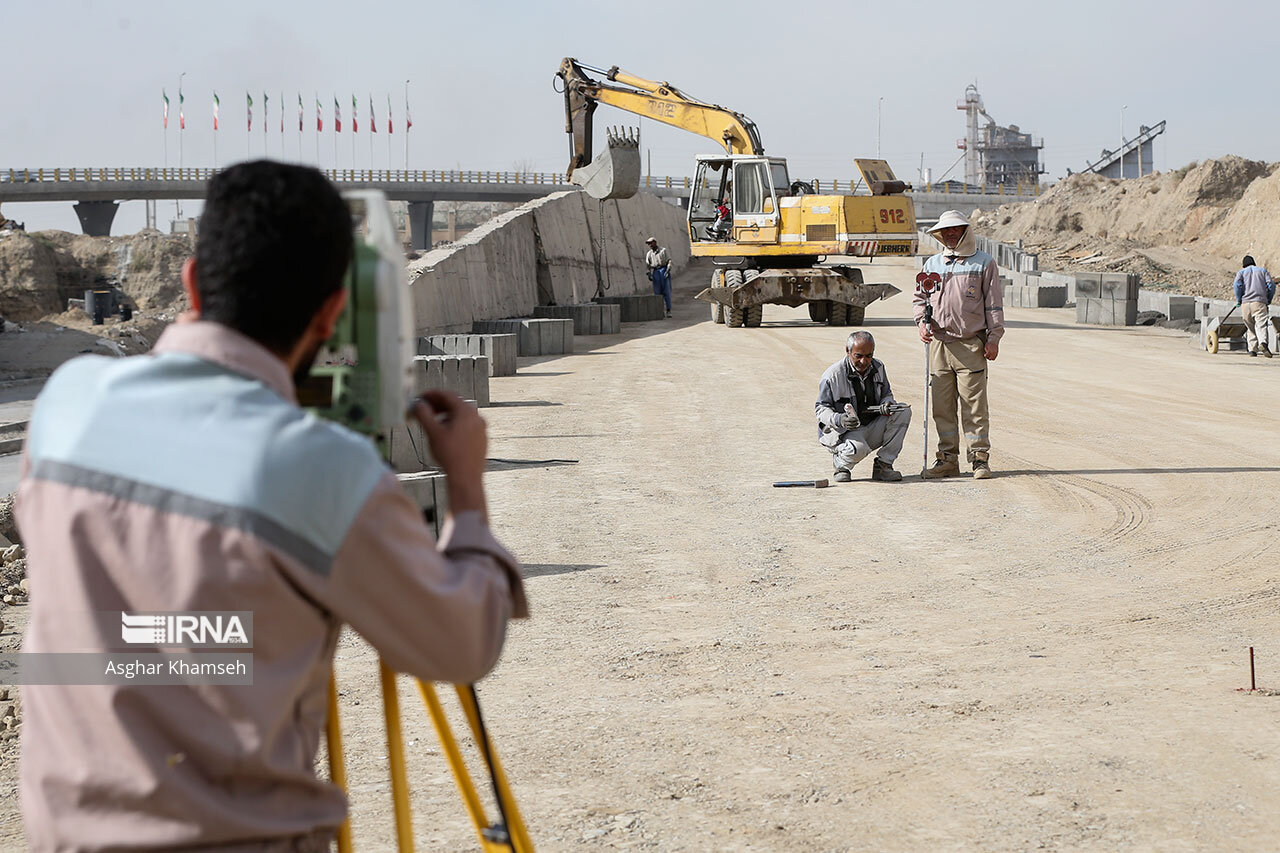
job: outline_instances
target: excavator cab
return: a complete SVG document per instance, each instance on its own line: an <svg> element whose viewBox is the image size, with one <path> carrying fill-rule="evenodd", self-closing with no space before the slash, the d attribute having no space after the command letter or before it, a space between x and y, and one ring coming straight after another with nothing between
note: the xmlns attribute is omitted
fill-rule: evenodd
<svg viewBox="0 0 1280 853"><path fill-rule="evenodd" d="M690 238L693 243L722 241L729 239L745 243L774 243L778 241L781 199L791 193L791 187L786 160L747 155L704 155L697 158L697 169L689 205L688 221ZM732 231L728 234L716 227L717 206L727 204L732 212Z"/></svg>

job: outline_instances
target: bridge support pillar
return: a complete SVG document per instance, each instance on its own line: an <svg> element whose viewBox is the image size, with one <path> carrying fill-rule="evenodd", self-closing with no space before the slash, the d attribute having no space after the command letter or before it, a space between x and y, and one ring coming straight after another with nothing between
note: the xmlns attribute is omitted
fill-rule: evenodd
<svg viewBox="0 0 1280 853"><path fill-rule="evenodd" d="M113 201L82 201L74 203L74 209L81 224L83 233L88 236L103 237L110 236L110 229L119 204Z"/></svg>
<svg viewBox="0 0 1280 853"><path fill-rule="evenodd" d="M430 250L432 246L432 237L433 201L410 201L408 205L409 230L413 249L417 251L423 251Z"/></svg>

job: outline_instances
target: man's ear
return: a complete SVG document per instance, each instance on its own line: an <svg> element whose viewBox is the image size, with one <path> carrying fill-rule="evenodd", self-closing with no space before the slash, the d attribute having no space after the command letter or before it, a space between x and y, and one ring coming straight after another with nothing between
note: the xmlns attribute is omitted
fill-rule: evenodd
<svg viewBox="0 0 1280 853"><path fill-rule="evenodd" d="M190 309L188 313L198 318L201 312L201 303L197 283L197 276L196 261L194 257L188 257L183 264L180 275L184 291L188 299Z"/></svg>
<svg viewBox="0 0 1280 853"><path fill-rule="evenodd" d="M321 341L326 341L333 335L336 325L346 306L348 296L346 288L341 287L326 299L312 321L312 331L316 333Z"/></svg>

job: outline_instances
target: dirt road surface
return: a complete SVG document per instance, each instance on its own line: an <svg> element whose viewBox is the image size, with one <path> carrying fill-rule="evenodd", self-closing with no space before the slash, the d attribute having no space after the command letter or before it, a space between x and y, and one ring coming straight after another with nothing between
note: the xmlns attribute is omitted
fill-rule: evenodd
<svg viewBox="0 0 1280 853"><path fill-rule="evenodd" d="M520 375L492 381L491 456L526 460L577 459L578 463L495 467L488 477L494 527L525 563L534 619L514 626L500 667L479 686L484 710L535 842L541 850L1273 850L1280 842L1280 696L1236 692L1249 684L1247 647L1258 646L1259 686L1280 689L1280 572L1276 555L1280 462L1274 407L1280 361L1193 351L1185 336L1161 330L1076 327L1070 311L1015 309L991 381L994 480L921 482L923 357L905 294L871 307L867 319L898 396L915 409L897 484L870 483L868 459L850 483L819 491L771 489L771 481L830 476L829 456L816 442L812 407L821 370L842 356L846 329L810 325L804 311L767 306L762 329L714 327L692 295L706 276L693 269L678 279L675 319L627 326L622 336L579 338L575 356L521 361ZM375 657L365 645L344 641L338 666L358 850L393 850ZM420 703L407 679L401 680L418 850L466 850L477 846ZM914 264L876 264L867 278L909 288ZM12 812L2 826L12 847L20 845Z"/></svg>

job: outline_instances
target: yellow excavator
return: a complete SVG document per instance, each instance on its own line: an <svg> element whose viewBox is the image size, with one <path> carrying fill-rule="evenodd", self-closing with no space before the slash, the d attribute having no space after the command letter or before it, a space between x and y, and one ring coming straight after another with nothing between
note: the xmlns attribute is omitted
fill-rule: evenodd
<svg viewBox="0 0 1280 853"><path fill-rule="evenodd" d="M863 283L861 268L840 262L845 259L914 255L917 249L915 210L907 189L883 160L855 159L869 195L820 195L805 181L791 181L785 158L766 156L756 124L741 113L693 98L668 83L647 80L613 67L605 71L565 57L556 75L562 83L571 153L567 179L584 186L597 198L621 198L633 193L639 182L639 150L632 137L610 135L605 152L592 160L593 111L601 103L713 139L724 147L723 154L699 155L688 205L687 221L692 256L713 258L716 264L709 286L696 297L710 303L713 321L733 327L760 326L764 304L807 305L811 319L833 325L861 324L867 304L900 292L893 285Z"/></svg>

